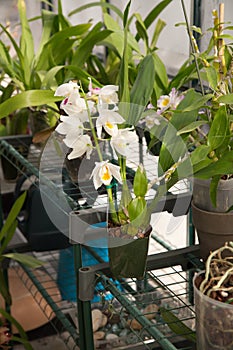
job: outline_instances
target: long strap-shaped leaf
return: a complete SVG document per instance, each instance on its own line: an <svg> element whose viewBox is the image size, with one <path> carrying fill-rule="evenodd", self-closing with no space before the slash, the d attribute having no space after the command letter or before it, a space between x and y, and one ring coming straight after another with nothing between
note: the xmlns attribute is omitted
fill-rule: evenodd
<svg viewBox="0 0 233 350"><path fill-rule="evenodd" d="M0 104L0 119L8 115L18 109L25 108L23 107L39 106L43 104L44 105L56 102L61 100L62 98L58 96L54 96L54 92L51 90L29 90L14 96Z"/></svg>

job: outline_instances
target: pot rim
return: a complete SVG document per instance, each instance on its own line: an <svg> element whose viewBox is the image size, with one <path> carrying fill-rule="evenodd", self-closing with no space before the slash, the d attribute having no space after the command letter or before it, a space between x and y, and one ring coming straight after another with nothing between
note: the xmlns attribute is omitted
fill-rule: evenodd
<svg viewBox="0 0 233 350"><path fill-rule="evenodd" d="M193 199L191 203L192 208L196 209L195 210L200 212L201 213L211 216L222 216L222 215L230 217L232 216L233 218L233 210L229 212L224 212L210 211L201 209L194 204Z"/></svg>
<svg viewBox="0 0 233 350"><path fill-rule="evenodd" d="M193 281L192 279L193 284L194 292L201 298L206 302L216 306L217 307L222 308L229 309L233 310L233 305L231 304L229 304L215 300L204 294L199 290L195 283L196 278L201 275L204 274L205 274L205 270L202 270L194 274Z"/></svg>

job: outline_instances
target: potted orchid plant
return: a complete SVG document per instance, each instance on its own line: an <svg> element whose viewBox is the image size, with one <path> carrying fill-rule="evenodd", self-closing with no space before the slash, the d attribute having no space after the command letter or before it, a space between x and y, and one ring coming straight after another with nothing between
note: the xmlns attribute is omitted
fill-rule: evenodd
<svg viewBox="0 0 233 350"><path fill-rule="evenodd" d="M150 225L151 214L166 191L180 179L178 175L170 177L176 170L176 164L172 165L167 171L158 178L155 173L155 179L149 182L144 166L139 163L134 174L132 187L127 180L127 160L133 146L137 145L138 139L135 127L138 121L135 104L120 101L119 94L119 87L115 85L108 85L101 88L93 88L90 79L89 91L85 93L80 83L70 81L59 86L54 95L64 97L60 105L61 110L66 114L60 116L60 122L56 129L56 133L63 135L63 141L69 150L67 157L69 161L83 157L87 159L98 156L90 176L96 190L103 186L107 194L109 208L108 219L109 251L110 267L114 276L119 277L133 277L142 278L144 274L150 233L152 229ZM142 79L139 96L147 97L145 105L139 105L141 112L140 118L148 120L147 115L151 113L145 108L148 104L153 86L153 80ZM139 74L145 78L153 69L153 60L148 55L143 62L143 70ZM154 197L148 201L147 195L150 188L156 183L157 187ZM112 156L106 155L102 148L103 143L108 143ZM117 198L115 188L117 183L120 187L120 191L117 191ZM183 98L176 96L178 102ZM134 86L132 90L138 92ZM131 98L136 98L132 93ZM141 259L138 251L142 254ZM150 82L150 89L147 88Z"/></svg>

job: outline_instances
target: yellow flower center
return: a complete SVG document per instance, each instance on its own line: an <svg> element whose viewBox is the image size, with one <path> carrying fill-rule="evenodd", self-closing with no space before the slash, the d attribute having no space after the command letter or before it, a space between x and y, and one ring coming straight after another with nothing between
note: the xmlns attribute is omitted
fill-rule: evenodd
<svg viewBox="0 0 233 350"><path fill-rule="evenodd" d="M107 181L110 180L111 176L111 175L107 166L105 166L104 169L103 173L102 178L103 181Z"/></svg>
<svg viewBox="0 0 233 350"><path fill-rule="evenodd" d="M107 121L105 125L106 125L106 127L110 128L108 129L113 129L114 125L111 123Z"/></svg>
<svg viewBox="0 0 233 350"><path fill-rule="evenodd" d="M170 100L169 97L165 98L164 98L161 104L163 104L161 105L165 107L169 104Z"/></svg>

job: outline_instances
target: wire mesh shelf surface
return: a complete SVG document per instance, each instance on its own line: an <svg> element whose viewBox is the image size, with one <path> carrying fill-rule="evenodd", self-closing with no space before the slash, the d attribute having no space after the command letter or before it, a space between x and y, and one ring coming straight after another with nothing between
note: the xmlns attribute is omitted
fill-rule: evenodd
<svg viewBox="0 0 233 350"><path fill-rule="evenodd" d="M142 281L131 279L116 281L107 277L100 272L96 272L95 293L91 303L92 312L98 308L107 318L107 323L99 327L94 334L95 345L96 349L178 349L187 350L196 349L194 344L190 339L194 336L191 330L195 330L194 307L192 301L192 291L190 287L191 271L183 271L181 265L148 272ZM58 284L58 274L59 252L52 252L34 253L37 258L44 260L45 264L42 268L32 270L16 265L14 267L25 285L41 308L48 319L53 325L66 343L68 349L78 349L78 340L79 336L77 316L77 304L75 299L71 300L64 299L62 288L76 291L75 278L69 279L71 266L63 266L63 282L60 290ZM180 328L174 324L179 320L191 329L181 329L178 335L173 332L174 328ZM163 318L163 310L168 310L175 317L168 320ZM54 318L57 313L58 309L61 317L58 328L58 321L54 323Z"/></svg>

